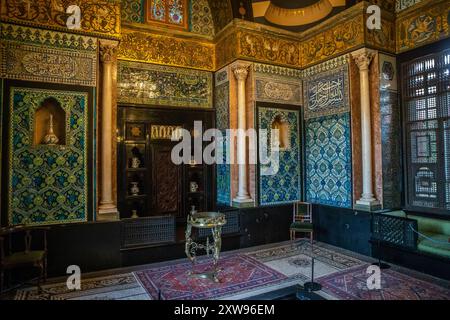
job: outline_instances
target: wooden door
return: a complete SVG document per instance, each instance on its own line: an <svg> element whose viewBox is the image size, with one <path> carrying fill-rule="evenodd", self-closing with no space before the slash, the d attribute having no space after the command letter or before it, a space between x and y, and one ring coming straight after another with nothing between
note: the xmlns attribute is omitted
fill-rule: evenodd
<svg viewBox="0 0 450 320"><path fill-rule="evenodd" d="M182 197L181 180L182 167L173 163L171 159L172 144L152 144L151 148L152 158L152 186L153 188L152 215L164 215L171 214L180 217L182 212Z"/></svg>

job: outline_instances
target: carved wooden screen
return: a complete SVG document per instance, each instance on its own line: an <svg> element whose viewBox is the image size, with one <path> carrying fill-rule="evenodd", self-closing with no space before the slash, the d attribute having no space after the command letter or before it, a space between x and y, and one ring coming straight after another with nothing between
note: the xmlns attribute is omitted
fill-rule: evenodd
<svg viewBox="0 0 450 320"><path fill-rule="evenodd" d="M158 215L165 215L172 214L177 217L181 217L181 167L174 164L171 158L172 145L167 146L159 144L155 144L151 146L152 152L152 164L153 202L154 212Z"/></svg>
<svg viewBox="0 0 450 320"><path fill-rule="evenodd" d="M403 65L403 106L405 110L407 166L407 205L412 208L425 209L436 212L450 211L450 98L450 49L446 51L417 59Z"/></svg>

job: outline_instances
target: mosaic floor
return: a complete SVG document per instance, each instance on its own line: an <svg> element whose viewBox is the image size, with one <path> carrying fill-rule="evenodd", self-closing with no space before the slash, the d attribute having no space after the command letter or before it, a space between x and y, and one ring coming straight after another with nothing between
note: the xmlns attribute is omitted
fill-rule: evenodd
<svg viewBox="0 0 450 320"><path fill-rule="evenodd" d="M312 249L308 241L301 240L293 244L288 242L223 253L220 266L224 271L220 274L220 283L213 283L203 279L193 279L187 275L191 266L185 259L113 271L108 275L94 274L86 275L82 280L82 290L73 292L67 289L65 282L57 282L49 283L43 287L43 292L39 294L36 287L25 288L16 291L10 298L17 300L143 300L164 299L187 300L210 299L246 299L310 281L312 256L315 260L315 278L324 288L318 293L322 298L334 300L424 300L437 299L450 300L450 282L428 276L406 269L395 266L381 274L381 290L369 290L366 283L368 276L367 269L373 259L363 256L322 243L315 243ZM207 264L201 259L197 265L200 269Z"/></svg>

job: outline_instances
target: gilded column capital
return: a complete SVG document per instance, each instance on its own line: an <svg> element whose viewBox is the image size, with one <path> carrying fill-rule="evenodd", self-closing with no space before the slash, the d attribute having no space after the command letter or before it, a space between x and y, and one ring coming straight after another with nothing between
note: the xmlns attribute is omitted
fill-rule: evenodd
<svg viewBox="0 0 450 320"><path fill-rule="evenodd" d="M115 61L117 57L118 43L117 41L105 40L101 40L99 41L100 55L100 61L103 63L111 63Z"/></svg>
<svg viewBox="0 0 450 320"><path fill-rule="evenodd" d="M351 53L351 54L357 65L360 71L368 71L371 63L374 57L375 57L376 51L364 48Z"/></svg>
<svg viewBox="0 0 450 320"><path fill-rule="evenodd" d="M232 68L232 70L236 79L239 81L244 81L247 79L249 72L249 65L245 65L239 64Z"/></svg>

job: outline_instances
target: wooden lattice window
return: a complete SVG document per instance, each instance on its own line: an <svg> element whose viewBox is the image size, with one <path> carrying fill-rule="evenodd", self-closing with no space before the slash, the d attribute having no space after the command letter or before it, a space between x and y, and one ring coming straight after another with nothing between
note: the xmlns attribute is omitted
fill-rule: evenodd
<svg viewBox="0 0 450 320"><path fill-rule="evenodd" d="M146 0L146 15L147 23L154 23L166 25L166 26L184 29L187 29L188 25L188 0Z"/></svg>
<svg viewBox="0 0 450 320"><path fill-rule="evenodd" d="M402 65L403 91L403 107L405 108L407 173L407 206L413 209L425 209L431 212L443 212L448 213L450 209L450 49L442 52L417 59Z"/></svg>

